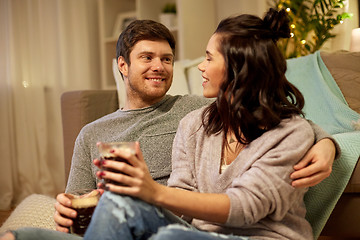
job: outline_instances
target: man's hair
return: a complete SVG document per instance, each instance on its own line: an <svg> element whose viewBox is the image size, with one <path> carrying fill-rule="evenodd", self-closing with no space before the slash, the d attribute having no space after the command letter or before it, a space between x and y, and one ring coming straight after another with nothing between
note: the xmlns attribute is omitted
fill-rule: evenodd
<svg viewBox="0 0 360 240"><path fill-rule="evenodd" d="M225 60L226 74L225 79L220 88L216 101L203 111L203 124L207 134L214 134L224 131L225 135L229 130L233 130L238 141L246 145L261 135L279 124L282 119L289 118L295 114L302 114L302 109L304 105L304 99L299 90L286 79L285 74L287 68L285 59L275 43L280 38L290 38L289 20L285 10L277 11L271 8L263 19L256 16L246 14L228 18L221 21L214 33L219 35L218 51L222 54Z"/></svg>
<svg viewBox="0 0 360 240"><path fill-rule="evenodd" d="M142 40L159 41L163 40L168 42L171 48L174 55L175 55L175 40L169 29L162 24L151 20L135 20L129 24L126 28L120 35L118 39L116 50L116 55L117 61L120 56L124 57L125 62L130 66L130 54L134 46L137 42Z"/></svg>

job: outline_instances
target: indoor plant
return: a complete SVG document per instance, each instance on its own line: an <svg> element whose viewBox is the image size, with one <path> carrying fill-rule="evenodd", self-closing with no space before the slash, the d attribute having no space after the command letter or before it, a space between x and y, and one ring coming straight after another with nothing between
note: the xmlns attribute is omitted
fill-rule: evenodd
<svg viewBox="0 0 360 240"><path fill-rule="evenodd" d="M279 47L286 57L287 58L292 58L302 56L313 53L321 48L321 47L327 40L336 36L332 31L336 25L341 24L345 19L350 18L352 14L343 11L344 4L345 0L272 0L272 6L276 9L286 9L289 15L291 30L291 39L281 39L278 43Z"/></svg>

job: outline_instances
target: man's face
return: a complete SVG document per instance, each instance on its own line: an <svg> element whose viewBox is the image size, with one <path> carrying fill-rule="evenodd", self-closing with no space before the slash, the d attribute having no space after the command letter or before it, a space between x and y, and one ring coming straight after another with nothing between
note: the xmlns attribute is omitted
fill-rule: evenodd
<svg viewBox="0 0 360 240"><path fill-rule="evenodd" d="M127 102L124 107L127 109L133 109L146 107L158 102L163 98L171 86L173 75L173 65L174 57L170 46L167 41L159 41L141 40L134 45L129 57L130 61L130 65L127 64L122 57L119 57L118 66L124 77L124 82L126 87L127 97Z"/></svg>

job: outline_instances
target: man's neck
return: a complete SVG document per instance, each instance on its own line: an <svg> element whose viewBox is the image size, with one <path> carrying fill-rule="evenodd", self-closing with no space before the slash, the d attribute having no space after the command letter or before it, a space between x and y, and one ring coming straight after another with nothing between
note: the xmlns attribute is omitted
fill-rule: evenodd
<svg viewBox="0 0 360 240"><path fill-rule="evenodd" d="M126 99L124 106L122 109L123 110L131 110L140 109L144 108L149 107L161 101L165 98L166 95L160 98L156 99L155 99L151 101L147 101L142 99L134 100L132 100Z"/></svg>

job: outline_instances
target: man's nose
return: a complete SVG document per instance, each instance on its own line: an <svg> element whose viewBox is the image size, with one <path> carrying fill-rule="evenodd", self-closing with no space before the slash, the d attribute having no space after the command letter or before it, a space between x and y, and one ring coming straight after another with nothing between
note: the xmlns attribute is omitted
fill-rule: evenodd
<svg viewBox="0 0 360 240"><path fill-rule="evenodd" d="M164 70L164 66L162 61L160 60L162 59L156 58L153 60L152 70L155 71L162 71Z"/></svg>

